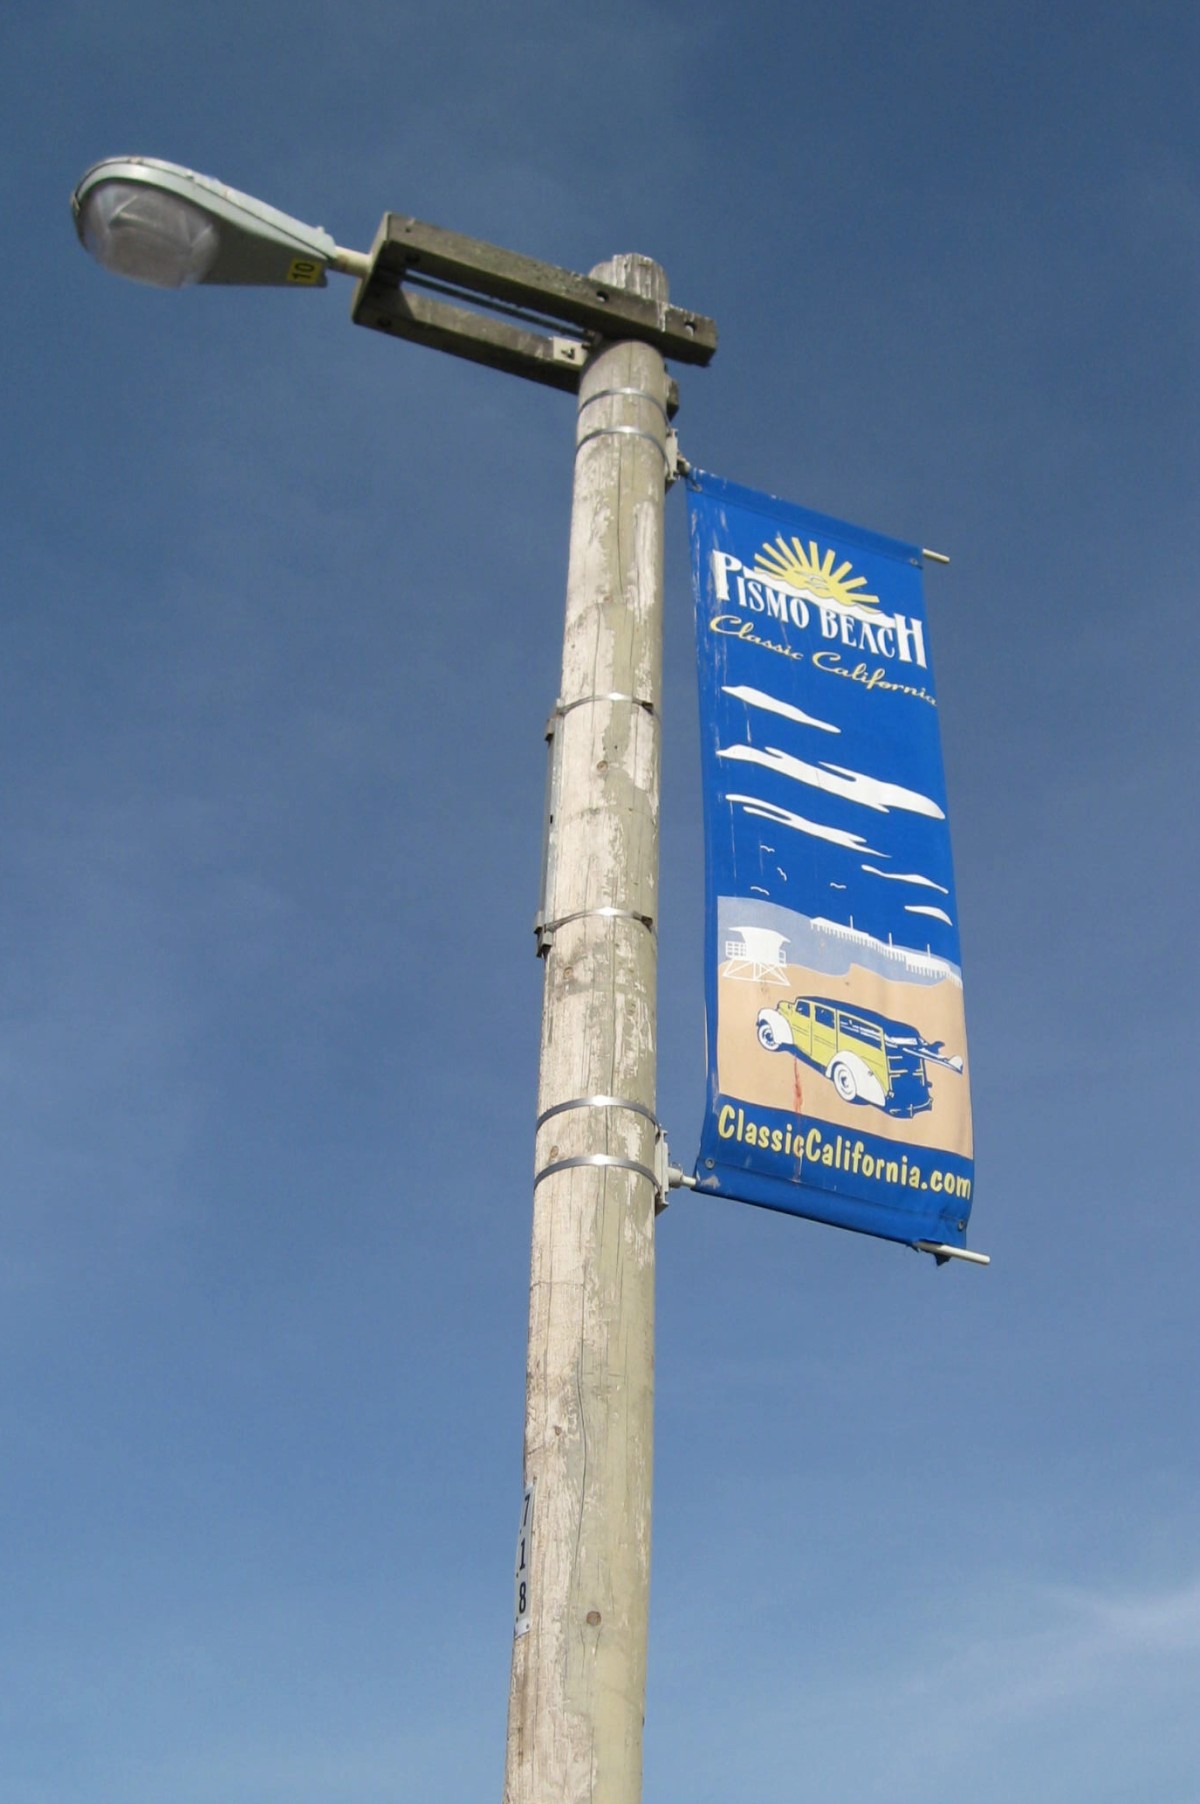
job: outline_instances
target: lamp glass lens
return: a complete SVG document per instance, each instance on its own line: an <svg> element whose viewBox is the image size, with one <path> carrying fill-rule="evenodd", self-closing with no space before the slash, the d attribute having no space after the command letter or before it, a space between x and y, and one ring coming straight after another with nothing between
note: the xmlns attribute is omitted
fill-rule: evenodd
<svg viewBox="0 0 1200 1804"><path fill-rule="evenodd" d="M216 225L200 208L177 196L132 183L114 181L101 184L90 193L83 204L80 231L85 246L96 259L112 272L162 288L179 288L202 280L216 257L220 239Z"/></svg>

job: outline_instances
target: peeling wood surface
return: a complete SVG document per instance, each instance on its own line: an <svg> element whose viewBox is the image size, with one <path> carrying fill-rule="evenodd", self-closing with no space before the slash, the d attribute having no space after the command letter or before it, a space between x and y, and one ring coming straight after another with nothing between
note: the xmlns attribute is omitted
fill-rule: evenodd
<svg viewBox="0 0 1200 1804"><path fill-rule="evenodd" d="M513 1644L504 1804L637 1804L640 1800L649 1582L654 1356L654 1186L647 1178L625 1169L582 1167L553 1174L535 1185L524 1482L538 1482L530 1564L530 1628ZM668 380L660 354L644 343L620 343L595 350L581 380L562 679L561 768L554 889L544 911L550 920L609 905L657 920L664 473ZM546 960L538 1114L568 1099L602 1095L655 1106L656 936L637 920L586 916L555 930ZM537 1134L535 1172L560 1159L606 1152L655 1168L653 1122L630 1110L583 1107L553 1116ZM592 275L665 303L666 276L647 259L631 257L600 266ZM609 699L569 705L611 692L634 696L650 708ZM635 432L587 435L616 425Z"/></svg>

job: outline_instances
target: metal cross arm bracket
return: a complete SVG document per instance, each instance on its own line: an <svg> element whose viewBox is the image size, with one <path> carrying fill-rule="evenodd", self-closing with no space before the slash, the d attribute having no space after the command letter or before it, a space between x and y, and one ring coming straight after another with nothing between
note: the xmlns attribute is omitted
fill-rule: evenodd
<svg viewBox="0 0 1200 1804"><path fill-rule="evenodd" d="M587 353L583 342L539 333L493 315L476 312L430 294L368 279L357 290L352 312L353 322L511 374L518 375L567 392L576 393Z"/></svg>
<svg viewBox="0 0 1200 1804"><path fill-rule="evenodd" d="M583 339L633 340L653 345L665 357L692 364L707 364L716 350L716 325L704 316L400 215L386 214L371 252L369 271L357 287L351 309L354 322L569 391L576 391L588 348ZM553 334L554 324L567 326L578 336L568 339Z"/></svg>

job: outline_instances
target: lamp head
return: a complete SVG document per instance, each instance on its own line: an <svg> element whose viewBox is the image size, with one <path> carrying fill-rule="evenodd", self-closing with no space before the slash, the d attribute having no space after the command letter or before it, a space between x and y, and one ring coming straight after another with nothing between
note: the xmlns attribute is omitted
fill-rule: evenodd
<svg viewBox="0 0 1200 1804"><path fill-rule="evenodd" d="M72 196L72 210L80 240L94 257L111 271L158 287L177 288L196 283L246 285L325 286L328 266L346 266L332 237L257 200L185 168L155 159L127 158L102 160L86 173Z"/></svg>

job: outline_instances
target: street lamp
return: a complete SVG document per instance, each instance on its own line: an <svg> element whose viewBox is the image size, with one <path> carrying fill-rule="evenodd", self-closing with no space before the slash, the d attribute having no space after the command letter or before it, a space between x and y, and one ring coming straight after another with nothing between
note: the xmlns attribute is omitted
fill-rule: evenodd
<svg viewBox="0 0 1200 1804"><path fill-rule="evenodd" d="M209 179L166 163L130 158L95 165L71 202L82 242L108 269L165 287L201 282L324 286L327 268L355 275L354 322L578 394L576 449L561 684L547 730L550 752L542 891L536 926L545 975L536 1129L524 1469L516 1580L504 1804L636 1804L641 1794L650 1539L655 1219L669 1182L678 1182L655 1111L659 772L664 494L680 463L671 424L678 398L663 359L706 364L717 347L713 321L669 304L665 272L648 258L620 255L583 276L400 215L386 214L369 255L341 250L328 235Z"/></svg>
<svg viewBox="0 0 1200 1804"><path fill-rule="evenodd" d="M341 249L322 228L311 227L259 201L191 170L152 158L106 159L89 169L72 196L72 209L81 242L110 271L155 286L174 289L192 284L325 286L327 267L358 275L365 274L368 260L360 254Z"/></svg>

